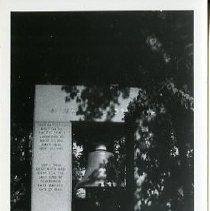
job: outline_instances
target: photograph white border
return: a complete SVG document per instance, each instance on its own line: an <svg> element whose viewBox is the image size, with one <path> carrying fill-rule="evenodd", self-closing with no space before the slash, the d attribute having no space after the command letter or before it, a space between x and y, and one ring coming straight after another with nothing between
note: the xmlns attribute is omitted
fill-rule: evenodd
<svg viewBox="0 0 210 211"><path fill-rule="evenodd" d="M11 11L87 11L126 10L194 10L194 101L195 108L194 119L194 179L195 183L194 202L194 211L207 211L207 141L207 81L207 7L207 1L203 0L184 0L180 1L174 0L102 0L68 0L38 0L34 1L30 0L0 0L0 164L1 168L0 173L0 210L6 211L10 209L10 66L11 62L10 49L11 49L10 42L10 15Z"/></svg>

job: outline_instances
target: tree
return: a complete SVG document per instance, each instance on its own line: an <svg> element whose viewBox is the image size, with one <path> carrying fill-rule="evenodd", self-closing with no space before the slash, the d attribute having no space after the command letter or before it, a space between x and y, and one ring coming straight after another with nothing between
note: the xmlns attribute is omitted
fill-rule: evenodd
<svg viewBox="0 0 210 211"><path fill-rule="evenodd" d="M128 121L135 124L133 133L134 133L134 162L135 167L134 172L136 183L135 200L136 198L135 210L193 210L193 111L188 111L180 105L180 101L178 104L174 104L174 100L168 104L163 101L151 99L149 95L145 92L139 94L138 98L130 104L128 113L126 115L126 121ZM170 98L177 98L171 95Z"/></svg>
<svg viewBox="0 0 210 211"><path fill-rule="evenodd" d="M150 30L143 29L147 47L151 58L151 62L139 67L142 70L135 74L138 78L144 78L141 82L141 88L138 96L129 106L125 118L128 123L134 124L133 133L135 134L134 148L135 158L134 162L135 169L134 173L136 182L135 200L136 198L135 210L193 210L193 95L193 87L192 83L193 73L193 45L192 34L188 34L192 29L188 19L183 19L179 15L173 20L174 16L169 13L158 13L155 24L159 23L163 30L158 27L151 27L153 34ZM111 94L107 94L108 103L104 106L104 96L99 93L107 93L107 89L103 90L92 91L88 88L84 93L82 102L89 102L83 111L81 108L78 113L89 113L94 116L100 114L99 109L109 107L109 102L115 97L117 92ZM170 25L174 26L169 33L170 39L165 35ZM95 93L90 96L84 96L88 93Z"/></svg>

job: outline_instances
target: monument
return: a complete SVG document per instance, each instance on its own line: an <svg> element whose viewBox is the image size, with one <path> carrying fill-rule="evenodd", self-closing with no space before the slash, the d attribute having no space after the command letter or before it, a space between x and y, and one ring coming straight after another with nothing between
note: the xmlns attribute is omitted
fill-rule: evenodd
<svg viewBox="0 0 210 211"><path fill-rule="evenodd" d="M63 90L61 85L36 85L35 89L34 122L34 133L32 161L32 192L31 211L71 211L72 189L72 123L86 121L84 116L78 114L79 102L75 98L68 102L66 100L67 93ZM115 107L115 115L108 121L110 122L124 123L123 116L130 101L137 96L138 90L134 88L130 88L128 97L125 100L120 93L118 99L118 103ZM106 119L108 110L104 110L102 117L94 119L94 122L106 122ZM80 96L85 87L83 86L76 86L77 90L76 95Z"/></svg>

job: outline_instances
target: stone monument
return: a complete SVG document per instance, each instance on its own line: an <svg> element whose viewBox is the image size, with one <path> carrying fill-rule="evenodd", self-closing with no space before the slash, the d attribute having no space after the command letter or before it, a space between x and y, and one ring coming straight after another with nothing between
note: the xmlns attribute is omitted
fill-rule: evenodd
<svg viewBox="0 0 210 211"><path fill-rule="evenodd" d="M72 154L72 121L83 121L83 117L78 115L77 116L78 104L75 99L70 102L65 102L66 92L62 90L62 85L36 85L35 89L34 122L34 133L32 161L32 192L31 211L71 211L72 188L71 185L72 180L71 177L72 168L71 164ZM129 97L126 99L119 99L120 104L116 106L116 113L112 120L114 122L123 122L123 115L129 103L138 93L138 89L131 88ZM77 93L79 96L84 88L83 86L77 86L79 92ZM106 121L103 117L94 121ZM123 98L120 95L119 98Z"/></svg>

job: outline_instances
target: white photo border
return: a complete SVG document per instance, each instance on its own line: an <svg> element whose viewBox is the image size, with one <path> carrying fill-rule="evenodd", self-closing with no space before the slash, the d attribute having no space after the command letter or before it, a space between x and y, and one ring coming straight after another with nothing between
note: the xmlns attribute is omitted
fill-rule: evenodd
<svg viewBox="0 0 210 211"><path fill-rule="evenodd" d="M90 11L129 10L193 10L194 12L194 101L195 108L194 119L194 181L195 185L194 198L194 211L207 211L207 170L207 151L208 147L207 142L207 120L208 116L207 109L207 88L208 90L207 70L207 1L203 0L184 0L180 1L174 0L117 0L104 0L100 1L96 0L79 0L75 1L59 0L38 0L34 1L30 0L1 0L0 3L0 164L1 168L0 173L0 209L5 211L10 210L10 81L11 47L10 42L11 12L20 11Z"/></svg>

